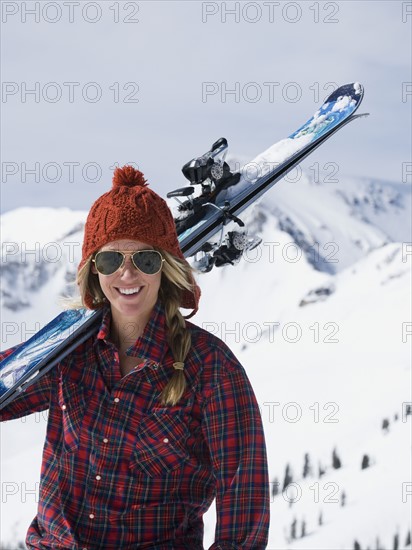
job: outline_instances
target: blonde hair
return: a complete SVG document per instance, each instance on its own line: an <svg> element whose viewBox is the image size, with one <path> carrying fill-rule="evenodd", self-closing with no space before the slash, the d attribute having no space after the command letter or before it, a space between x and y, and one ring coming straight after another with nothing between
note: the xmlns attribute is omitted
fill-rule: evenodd
<svg viewBox="0 0 412 550"><path fill-rule="evenodd" d="M159 294L159 298L165 309L167 332L167 339L175 362L184 363L191 346L191 336L179 308L181 301L181 294L183 290L192 290L194 282L193 270L188 263L161 249L156 248L162 255L165 260L163 264ZM98 276L93 274L91 270L92 257L91 256L77 273L77 282L80 294L81 302L72 305L83 307L85 297L88 292L93 298L96 309L103 306L107 301L100 286ZM165 406L174 406L182 397L186 388L186 381L184 370L176 369L174 373L160 395L161 404Z"/></svg>

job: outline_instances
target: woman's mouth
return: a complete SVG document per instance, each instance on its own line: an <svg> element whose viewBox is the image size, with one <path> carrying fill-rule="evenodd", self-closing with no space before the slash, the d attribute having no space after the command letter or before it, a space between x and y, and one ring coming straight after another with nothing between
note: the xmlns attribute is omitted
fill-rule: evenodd
<svg viewBox="0 0 412 550"><path fill-rule="evenodd" d="M121 294L125 296L135 295L139 293L142 287L136 287L132 288L117 288L117 291Z"/></svg>

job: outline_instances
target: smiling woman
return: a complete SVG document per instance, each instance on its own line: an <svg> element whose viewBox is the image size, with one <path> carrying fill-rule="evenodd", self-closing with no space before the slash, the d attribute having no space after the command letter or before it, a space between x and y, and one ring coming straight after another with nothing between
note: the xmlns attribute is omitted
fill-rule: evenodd
<svg viewBox="0 0 412 550"><path fill-rule="evenodd" d="M29 548L63 550L68 548L124 550L143 546L155 550L203 550L203 515L216 497L217 521L213 550L225 549L264 550L268 541L269 517L269 486L265 441L259 406L245 371L231 351L221 340L185 319L180 311L181 307L197 312L200 294L191 268L181 252L172 215L164 200L149 189L141 172L127 166L114 172L113 189L95 201L86 221L81 261L78 270L78 281L82 303L86 308L103 310L101 325L96 333L0 412L1 420L7 420L49 408L47 434L43 457L38 513L29 528L25 542Z"/></svg>

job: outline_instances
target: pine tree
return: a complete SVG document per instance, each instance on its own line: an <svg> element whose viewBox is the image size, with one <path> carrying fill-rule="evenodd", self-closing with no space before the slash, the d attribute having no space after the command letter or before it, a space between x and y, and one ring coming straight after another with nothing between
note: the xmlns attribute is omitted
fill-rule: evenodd
<svg viewBox="0 0 412 550"><path fill-rule="evenodd" d="M407 534L406 540L405 542L405 546L411 545L411 531L409 530Z"/></svg>
<svg viewBox="0 0 412 550"><path fill-rule="evenodd" d="M293 480L290 467L288 463L286 467L285 473L282 491L284 491L290 483L292 483Z"/></svg>
<svg viewBox="0 0 412 550"><path fill-rule="evenodd" d="M318 477L321 478L325 473L325 469L321 464L319 460L318 467Z"/></svg>
<svg viewBox="0 0 412 550"><path fill-rule="evenodd" d="M361 468L362 470L368 468L370 466L370 462L369 457L367 454L364 454L362 459Z"/></svg>
<svg viewBox="0 0 412 550"><path fill-rule="evenodd" d="M338 469L341 468L341 461L337 454L336 448L333 449L332 458L332 465L334 469Z"/></svg>
<svg viewBox="0 0 412 550"><path fill-rule="evenodd" d="M360 545L357 541L356 539L354 542L354 550L361 550L361 546Z"/></svg>
<svg viewBox="0 0 412 550"><path fill-rule="evenodd" d="M305 520L302 520L301 529L301 538L305 537L306 535L306 524Z"/></svg>
<svg viewBox="0 0 412 550"><path fill-rule="evenodd" d="M275 477L273 482L272 485L272 497L274 497L278 495L279 493L279 482L277 477Z"/></svg>
<svg viewBox="0 0 412 550"><path fill-rule="evenodd" d="M397 532L394 536L393 546L393 550L399 550L399 535Z"/></svg>
<svg viewBox="0 0 412 550"><path fill-rule="evenodd" d="M291 525L291 540L295 540L297 538L296 535L296 533L297 521L295 517Z"/></svg>
<svg viewBox="0 0 412 550"><path fill-rule="evenodd" d="M304 458L303 477L304 478L311 474L311 468L309 454L307 453L305 453Z"/></svg>

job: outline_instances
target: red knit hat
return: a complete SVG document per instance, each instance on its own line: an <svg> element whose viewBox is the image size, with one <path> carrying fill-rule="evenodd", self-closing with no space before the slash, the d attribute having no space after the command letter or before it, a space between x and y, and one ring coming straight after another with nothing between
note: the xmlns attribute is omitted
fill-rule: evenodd
<svg viewBox="0 0 412 550"><path fill-rule="evenodd" d="M121 168L116 168L114 173L112 189L97 199L90 209L85 226L82 257L78 270L82 267L90 256L95 253L103 246L114 241L124 239L137 240L162 249L172 254L187 263L181 251L179 244L173 217L167 204L162 198L149 188L142 173L131 166L125 166ZM195 315L198 308L200 290L192 277L193 291L186 290L182 291L181 307L195 310L185 318ZM85 298L85 305L94 310L93 298L88 292Z"/></svg>

